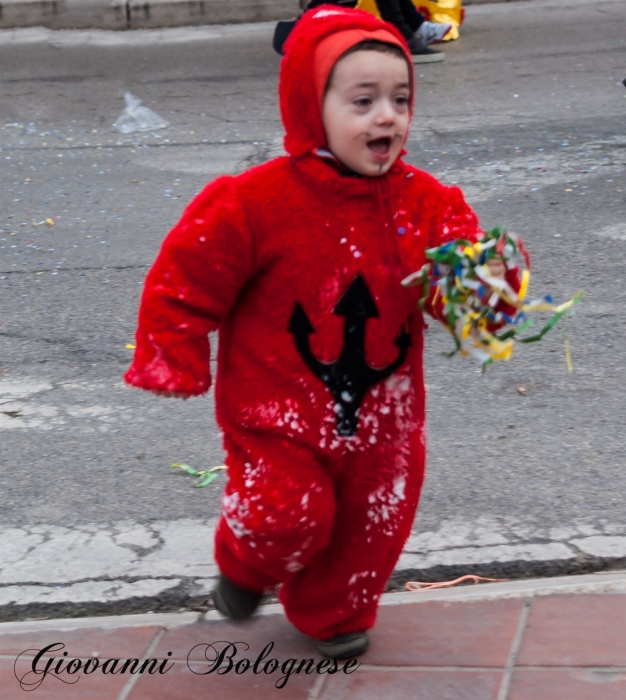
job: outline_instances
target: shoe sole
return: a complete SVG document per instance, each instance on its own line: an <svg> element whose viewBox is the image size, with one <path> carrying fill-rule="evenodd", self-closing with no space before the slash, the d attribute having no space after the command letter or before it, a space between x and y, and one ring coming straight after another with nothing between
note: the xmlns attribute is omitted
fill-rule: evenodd
<svg viewBox="0 0 626 700"><path fill-rule="evenodd" d="M342 643L335 643L318 641L316 645L319 652L330 658L339 660L353 658L364 653L369 648L369 640L366 635L361 638Z"/></svg>
<svg viewBox="0 0 626 700"><path fill-rule="evenodd" d="M234 616L230 608L228 607L220 593L216 589L212 593L211 597L216 610L229 619L234 620L239 620L244 618Z"/></svg>
<svg viewBox="0 0 626 700"><path fill-rule="evenodd" d="M223 594L218 585L213 591L211 597L216 610L226 617L234 621L241 621L249 619L253 615L257 608L258 604L251 609L243 610L234 608L228 605Z"/></svg>
<svg viewBox="0 0 626 700"><path fill-rule="evenodd" d="M422 64L440 62L445 59L445 52L439 52L435 54L412 54L412 60L413 64Z"/></svg>

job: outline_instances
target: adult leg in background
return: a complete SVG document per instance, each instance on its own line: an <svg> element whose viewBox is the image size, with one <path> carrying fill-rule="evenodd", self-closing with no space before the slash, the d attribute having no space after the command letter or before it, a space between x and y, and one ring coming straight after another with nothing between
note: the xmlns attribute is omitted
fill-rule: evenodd
<svg viewBox="0 0 626 700"><path fill-rule="evenodd" d="M411 0L375 0L383 20L392 24L401 32L407 41L410 40L414 33L421 25L425 20L424 16L418 12Z"/></svg>

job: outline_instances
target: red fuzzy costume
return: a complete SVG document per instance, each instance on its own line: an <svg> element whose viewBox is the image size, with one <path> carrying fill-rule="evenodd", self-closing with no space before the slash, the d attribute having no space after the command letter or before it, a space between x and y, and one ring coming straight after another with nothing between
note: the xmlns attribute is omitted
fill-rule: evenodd
<svg viewBox="0 0 626 700"><path fill-rule="evenodd" d="M236 584L259 591L281 584L280 595L288 617L300 631L320 639L373 626L378 600L412 526L423 478L425 458L425 397L422 366L423 320L417 306L418 290L401 288L400 281L425 263L425 248L459 237L475 239L481 232L459 189L441 186L434 178L398 160L387 174L373 179L341 173L333 161L316 153L326 145L311 58L319 41L345 29L380 30L382 26L403 42L394 28L363 12L326 7L308 12L290 35L281 69L280 98L289 154L234 177L220 177L196 197L167 238L148 276L141 305L134 362L125 377L128 383L145 389L204 394L210 386L208 332L219 328L219 349L215 390L218 422L224 432L228 477L216 539L216 558L221 571Z"/></svg>

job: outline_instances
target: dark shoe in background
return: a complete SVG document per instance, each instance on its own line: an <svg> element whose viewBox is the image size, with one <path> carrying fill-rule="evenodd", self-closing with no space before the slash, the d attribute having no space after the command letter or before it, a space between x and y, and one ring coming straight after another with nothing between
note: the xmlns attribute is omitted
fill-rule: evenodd
<svg viewBox="0 0 626 700"><path fill-rule="evenodd" d="M291 20L279 20L275 28L272 43L274 49L280 56L284 55L283 46L289 35L297 23L298 19Z"/></svg>
<svg viewBox="0 0 626 700"><path fill-rule="evenodd" d="M441 51L435 50L430 48L414 35L407 43L412 55L412 60L414 64L438 62L443 61L445 57L445 53Z"/></svg>

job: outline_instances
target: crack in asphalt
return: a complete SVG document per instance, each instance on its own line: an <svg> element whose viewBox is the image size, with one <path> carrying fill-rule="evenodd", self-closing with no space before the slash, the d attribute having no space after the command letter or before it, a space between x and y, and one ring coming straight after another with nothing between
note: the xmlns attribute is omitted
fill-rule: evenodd
<svg viewBox="0 0 626 700"><path fill-rule="evenodd" d="M82 271L112 271L119 271L149 268L152 263L148 263L144 264L127 265L113 266L86 266L76 267L54 268L50 268L27 270L10 270L0 271L0 274L6 275L9 274L36 274L39 272L55 272L60 273Z"/></svg>
<svg viewBox="0 0 626 700"><path fill-rule="evenodd" d="M23 340L34 340L34 341L47 343L55 345L70 345L78 341L71 339L56 339L40 337L36 337L22 334L4 331L0 331L0 337L13 338Z"/></svg>
<svg viewBox="0 0 626 700"><path fill-rule="evenodd" d="M180 142L142 143L134 143L90 145L91 144L80 145L80 144L65 146L61 145L53 146L15 146L7 145L0 149L9 152L14 152L23 151L25 152L60 151L95 150L118 149L126 149L130 148L134 149L145 148L151 149L167 147L212 146L218 146L223 147L235 145L258 145L258 140L252 140L222 141L198 141Z"/></svg>
<svg viewBox="0 0 626 700"><path fill-rule="evenodd" d="M77 579L69 582L59 583L52 582L44 583L40 581L24 581L4 583L0 583L0 590L11 587L18 586L34 586L46 589L52 588L59 589L69 588L71 586L83 583L114 583L118 582L127 583L136 583L142 581L162 581L181 580L186 582L197 580L203 578L216 578L218 574L214 576L186 576L183 574L176 574L174 575L161 575L155 576L145 575L131 576L133 575L103 576Z"/></svg>

